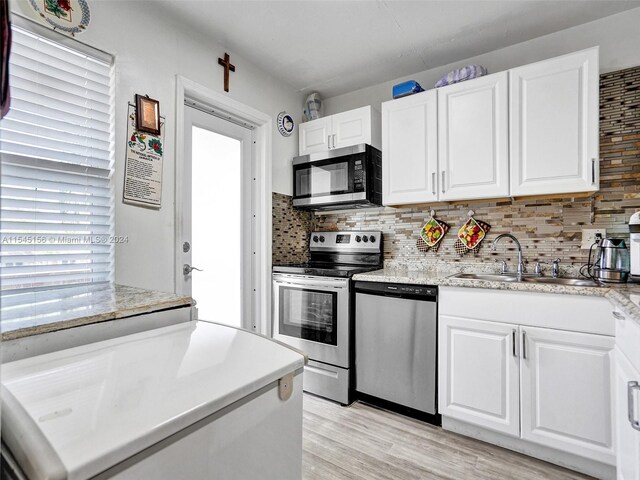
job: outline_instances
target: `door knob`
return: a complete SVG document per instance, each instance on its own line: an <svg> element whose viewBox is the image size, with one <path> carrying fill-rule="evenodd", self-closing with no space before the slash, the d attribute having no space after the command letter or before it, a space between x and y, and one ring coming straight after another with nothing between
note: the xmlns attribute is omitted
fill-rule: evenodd
<svg viewBox="0 0 640 480"><path fill-rule="evenodd" d="M183 273L184 275L188 275L194 270L203 272L202 271L204 270L194 267L193 267L187 264L184 264L183 267Z"/></svg>

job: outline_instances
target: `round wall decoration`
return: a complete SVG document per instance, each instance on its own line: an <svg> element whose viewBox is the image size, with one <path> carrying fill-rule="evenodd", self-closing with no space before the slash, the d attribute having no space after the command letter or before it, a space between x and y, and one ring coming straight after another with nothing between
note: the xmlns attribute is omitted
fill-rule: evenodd
<svg viewBox="0 0 640 480"><path fill-rule="evenodd" d="M90 21L90 11L86 0L29 0L30 5L39 16L41 21L56 30L75 36L75 34L83 32L87 27Z"/></svg>
<svg viewBox="0 0 640 480"><path fill-rule="evenodd" d="M282 136L288 137L292 134L294 129L295 125L293 118L288 114L284 111L278 114L277 120L277 124L278 130Z"/></svg>

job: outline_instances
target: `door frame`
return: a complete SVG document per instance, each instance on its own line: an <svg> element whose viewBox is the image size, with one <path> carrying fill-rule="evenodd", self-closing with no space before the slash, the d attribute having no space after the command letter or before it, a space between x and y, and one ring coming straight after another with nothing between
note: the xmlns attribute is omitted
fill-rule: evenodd
<svg viewBox="0 0 640 480"><path fill-rule="evenodd" d="M176 75L176 107L175 186L174 290L176 294L182 294L182 251L181 247L183 234L182 228L184 159L184 118L185 98L196 100L241 120L254 127L254 136L252 148L253 177L252 192L254 215L252 244L254 252L252 266L251 330L255 332L270 335L271 289L272 221L272 161L271 134L273 127L273 122L270 116L223 94L212 90L180 75Z"/></svg>

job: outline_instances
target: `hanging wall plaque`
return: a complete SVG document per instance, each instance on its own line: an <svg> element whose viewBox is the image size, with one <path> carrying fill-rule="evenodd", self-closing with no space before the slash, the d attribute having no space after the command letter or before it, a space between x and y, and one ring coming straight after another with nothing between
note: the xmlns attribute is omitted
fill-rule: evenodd
<svg viewBox="0 0 640 480"><path fill-rule="evenodd" d="M156 135L136 130L136 106L129 103L127 123L127 141L125 165L125 174L123 192L123 202L153 208L160 208L161 204L164 139L164 117L160 117L160 134Z"/></svg>

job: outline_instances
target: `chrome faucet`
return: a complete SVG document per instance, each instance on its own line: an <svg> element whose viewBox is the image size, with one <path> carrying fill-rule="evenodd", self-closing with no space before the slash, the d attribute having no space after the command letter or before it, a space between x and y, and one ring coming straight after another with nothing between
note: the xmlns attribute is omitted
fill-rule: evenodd
<svg viewBox="0 0 640 480"><path fill-rule="evenodd" d="M524 272L524 268L521 245L517 238L511 234L502 234L495 238L492 244L491 251L495 251L497 243L504 238L510 238L516 245L518 249L518 256L517 273L520 277Z"/></svg>
<svg viewBox="0 0 640 480"><path fill-rule="evenodd" d="M559 276L559 268L560 258L556 258L553 262L552 276L555 278L558 278Z"/></svg>

